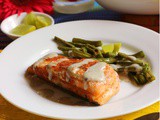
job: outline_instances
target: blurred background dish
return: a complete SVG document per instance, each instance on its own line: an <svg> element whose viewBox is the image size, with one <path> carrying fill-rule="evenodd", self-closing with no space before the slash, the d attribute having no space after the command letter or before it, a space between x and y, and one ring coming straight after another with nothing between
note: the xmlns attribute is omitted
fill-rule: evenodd
<svg viewBox="0 0 160 120"><path fill-rule="evenodd" d="M100 5L106 9L111 9L116 11L125 13L138 14L147 14L145 15L159 14L159 0L96 0Z"/></svg>

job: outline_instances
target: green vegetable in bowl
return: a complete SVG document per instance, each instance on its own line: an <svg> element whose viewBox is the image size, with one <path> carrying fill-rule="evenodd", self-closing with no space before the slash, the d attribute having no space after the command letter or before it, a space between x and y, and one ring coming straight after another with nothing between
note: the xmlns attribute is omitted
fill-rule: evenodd
<svg viewBox="0 0 160 120"><path fill-rule="evenodd" d="M27 25L31 25L35 26L36 16L36 15L31 12L32 13L27 14L22 21L22 23Z"/></svg>
<svg viewBox="0 0 160 120"><path fill-rule="evenodd" d="M36 18L35 25L37 29L48 26L51 24L51 20L50 22L46 17L42 16L37 16Z"/></svg>
<svg viewBox="0 0 160 120"><path fill-rule="evenodd" d="M11 33L18 35L24 35L37 29L36 28L36 27L32 25L21 24L19 25L15 28L12 30L11 29Z"/></svg>
<svg viewBox="0 0 160 120"><path fill-rule="evenodd" d="M24 35L37 29L51 25L51 20L47 17L40 15L36 15L31 12L32 13L27 14L22 21L22 23L10 31L12 34L20 35Z"/></svg>

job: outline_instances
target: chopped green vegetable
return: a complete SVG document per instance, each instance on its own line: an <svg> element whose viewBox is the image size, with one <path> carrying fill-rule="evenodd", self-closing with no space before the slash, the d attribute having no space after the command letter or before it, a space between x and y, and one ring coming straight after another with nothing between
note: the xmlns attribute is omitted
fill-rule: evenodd
<svg viewBox="0 0 160 120"><path fill-rule="evenodd" d="M35 26L36 16L36 15L31 12L32 13L27 14L22 21L23 24L31 25Z"/></svg>
<svg viewBox="0 0 160 120"><path fill-rule="evenodd" d="M102 49L104 53L113 52L114 48L114 44L107 44L109 45L104 45L103 44Z"/></svg>
<svg viewBox="0 0 160 120"><path fill-rule="evenodd" d="M37 16L36 19L35 24L37 29L48 26L51 24L51 21L47 21L49 20L45 17L43 16Z"/></svg>
<svg viewBox="0 0 160 120"><path fill-rule="evenodd" d="M19 35L24 35L33 31L36 30L36 27L32 25L21 24L19 25L12 30L11 31L12 34Z"/></svg>
<svg viewBox="0 0 160 120"><path fill-rule="evenodd" d="M52 22L50 18L42 15L37 15L31 12L32 13L27 14L23 19L20 25L19 25L15 28L10 31L12 33L18 35L24 35L37 29L51 25Z"/></svg>
<svg viewBox="0 0 160 120"><path fill-rule="evenodd" d="M118 53L121 47L121 43L114 43L114 48L113 52L116 53Z"/></svg>

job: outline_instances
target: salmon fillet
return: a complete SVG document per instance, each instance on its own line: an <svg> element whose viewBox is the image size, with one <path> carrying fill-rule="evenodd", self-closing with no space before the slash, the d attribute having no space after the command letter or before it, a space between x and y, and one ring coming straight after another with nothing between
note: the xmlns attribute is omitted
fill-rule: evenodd
<svg viewBox="0 0 160 120"><path fill-rule="evenodd" d="M26 72L30 74L34 74L43 79L51 82L78 95L84 98L86 98L91 102L97 103L98 105L102 105L106 103L113 96L118 92L120 87L119 78L118 74L115 72L113 68L106 63L91 59L75 59L64 57L66 56L59 55L55 53L50 53L36 62L28 68Z"/></svg>

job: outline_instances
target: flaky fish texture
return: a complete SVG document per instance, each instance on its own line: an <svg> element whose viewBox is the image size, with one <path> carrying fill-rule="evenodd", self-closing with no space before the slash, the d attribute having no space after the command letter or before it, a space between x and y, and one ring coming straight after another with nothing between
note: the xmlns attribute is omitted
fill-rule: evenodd
<svg viewBox="0 0 160 120"><path fill-rule="evenodd" d="M43 79L51 82L82 97L87 99L91 102L93 102L99 105L103 105L104 104L111 99L111 97L118 93L120 86L119 77L117 73L111 66L106 63L100 62L96 60L88 59L75 59L64 57L66 56L59 55L55 53L51 53L47 55L40 59L28 68L26 72L29 74L34 74Z"/></svg>

